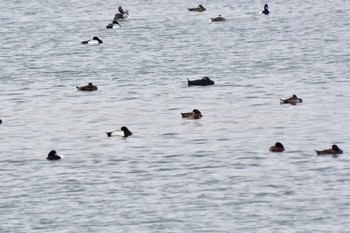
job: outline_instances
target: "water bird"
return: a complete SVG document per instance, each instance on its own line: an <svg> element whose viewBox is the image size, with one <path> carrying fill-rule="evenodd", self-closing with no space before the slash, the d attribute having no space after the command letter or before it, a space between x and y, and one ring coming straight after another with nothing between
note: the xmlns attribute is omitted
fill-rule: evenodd
<svg viewBox="0 0 350 233"><path fill-rule="evenodd" d="M188 86L194 85L199 86L201 86L214 85L214 81L213 81L208 77L204 76L206 77L201 78L203 79L193 80L192 81L188 79L187 78L188 82Z"/></svg>
<svg viewBox="0 0 350 233"><path fill-rule="evenodd" d="M197 109L193 109L193 111L192 112L182 113L181 112L182 118L198 119L200 119L202 116L201 112Z"/></svg>
<svg viewBox="0 0 350 233"><path fill-rule="evenodd" d="M106 29L114 29L121 28L121 26L118 21L114 20L114 21L106 26Z"/></svg>
<svg viewBox="0 0 350 233"><path fill-rule="evenodd" d="M123 126L122 126L120 130L113 131L109 132L106 132L107 136L109 137L116 136L127 137L132 135L132 133L127 127Z"/></svg>
<svg viewBox="0 0 350 233"><path fill-rule="evenodd" d="M103 42L102 40L95 36L92 40L83 41L81 42L82 44L95 45L102 44Z"/></svg>
<svg viewBox="0 0 350 233"><path fill-rule="evenodd" d="M81 91L94 91L98 90L97 86L93 85L90 81L90 83L87 84L89 85L78 87L80 86L76 86L77 89Z"/></svg>
<svg viewBox="0 0 350 233"><path fill-rule="evenodd" d="M268 9L268 4L265 4L264 6L264 10L260 13L262 14L267 15L270 13Z"/></svg>
<svg viewBox="0 0 350 233"><path fill-rule="evenodd" d="M280 103L283 104L289 104L296 105L297 103L301 103L304 101L300 98L298 98L295 94L291 97L286 99L281 99L280 97Z"/></svg>
<svg viewBox="0 0 350 233"><path fill-rule="evenodd" d="M2 120L0 118L0 124L2 124Z"/></svg>
<svg viewBox="0 0 350 233"><path fill-rule="evenodd" d="M119 6L118 10L119 12L115 14L114 20L112 21L115 21L119 19L127 19L129 15L128 10L123 10L121 6Z"/></svg>
<svg viewBox="0 0 350 233"><path fill-rule="evenodd" d="M51 150L48 155L47 158L47 160L60 160L61 158L61 156L57 155L56 151L55 150Z"/></svg>
<svg viewBox="0 0 350 233"><path fill-rule="evenodd" d="M283 152L285 149L282 143L278 142L276 142L275 145L270 147L269 150L271 152Z"/></svg>
<svg viewBox="0 0 350 233"><path fill-rule="evenodd" d="M319 155L333 155L342 154L343 152L338 146L334 144L331 149L317 150L315 150L316 154Z"/></svg>
<svg viewBox="0 0 350 233"><path fill-rule="evenodd" d="M217 15L219 16L215 18L211 18L211 20L212 22L225 21L226 19L220 15Z"/></svg>
<svg viewBox="0 0 350 233"><path fill-rule="evenodd" d="M202 5L198 5L198 7L194 8L188 8L189 11L193 11L202 12L206 10Z"/></svg>

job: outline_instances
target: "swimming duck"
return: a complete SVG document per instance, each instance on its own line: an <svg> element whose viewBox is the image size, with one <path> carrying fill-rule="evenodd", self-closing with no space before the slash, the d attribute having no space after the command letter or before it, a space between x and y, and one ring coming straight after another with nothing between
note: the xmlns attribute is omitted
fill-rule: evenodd
<svg viewBox="0 0 350 233"><path fill-rule="evenodd" d="M132 135L132 133L127 127L123 126L122 126L120 130L118 130L110 132L106 132L106 133L108 137L117 136L127 137Z"/></svg>
<svg viewBox="0 0 350 233"><path fill-rule="evenodd" d="M106 29L114 29L121 28L121 25L117 22L119 21L114 20L114 21L106 26Z"/></svg>
<svg viewBox="0 0 350 233"><path fill-rule="evenodd" d="M297 103L301 103L304 101L300 98L298 98L295 94L291 97L286 99L281 99L280 97L280 103L283 104L289 104L296 105Z"/></svg>
<svg viewBox="0 0 350 233"><path fill-rule="evenodd" d="M199 7L193 8L188 8L189 11L193 11L202 12L206 10L202 5L197 6Z"/></svg>
<svg viewBox="0 0 350 233"><path fill-rule="evenodd" d="M55 150L51 150L48 155L47 158L47 160L60 160L61 158L61 156L57 155L56 151Z"/></svg>
<svg viewBox="0 0 350 233"><path fill-rule="evenodd" d="M212 22L225 21L226 19L220 15L217 15L219 16L215 18L211 18Z"/></svg>
<svg viewBox="0 0 350 233"><path fill-rule="evenodd" d="M81 42L82 44L95 45L102 44L103 42L103 41L99 39L99 38L95 36L92 40L83 41Z"/></svg>
<svg viewBox="0 0 350 233"><path fill-rule="evenodd" d="M115 14L114 20L112 21L115 21L119 19L124 19L128 18L129 14L128 15L128 10L126 10L124 11L120 5L118 9L119 12Z"/></svg>
<svg viewBox="0 0 350 233"><path fill-rule="evenodd" d="M317 155L321 155L332 154L330 155L342 154L343 152L338 146L334 144L331 149L327 149L323 150L320 151L316 150L315 151Z"/></svg>
<svg viewBox="0 0 350 233"><path fill-rule="evenodd" d="M282 143L278 142L276 142L275 145L270 147L269 150L271 152L283 152L285 149Z"/></svg>
<svg viewBox="0 0 350 233"><path fill-rule="evenodd" d="M95 86L91 83L88 83L88 85L79 87L77 85L76 87L78 90L83 91L94 91L98 90L97 86Z"/></svg>
<svg viewBox="0 0 350 233"><path fill-rule="evenodd" d="M2 120L0 118L0 124L2 124Z"/></svg>
<svg viewBox="0 0 350 233"><path fill-rule="evenodd" d="M192 112L185 113L181 113L182 117L183 118L198 119L200 119L202 116L201 112L199 110L195 109L194 108Z"/></svg>
<svg viewBox="0 0 350 233"><path fill-rule="evenodd" d="M268 9L268 4L265 4L264 6L264 10L260 13L262 14L267 15L270 13Z"/></svg>
<svg viewBox="0 0 350 233"><path fill-rule="evenodd" d="M201 79L189 81L191 80L187 79L188 81L188 86L194 85L201 86L214 85L214 80L213 82L210 78L209 80L209 77L204 77Z"/></svg>

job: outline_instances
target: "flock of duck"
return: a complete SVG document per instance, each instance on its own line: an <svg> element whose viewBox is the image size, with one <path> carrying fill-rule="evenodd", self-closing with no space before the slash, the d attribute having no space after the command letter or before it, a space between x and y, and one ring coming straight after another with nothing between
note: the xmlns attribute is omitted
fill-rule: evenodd
<svg viewBox="0 0 350 233"><path fill-rule="evenodd" d="M121 26L117 20L123 20L128 18L129 14L128 10L124 10L120 5L118 11L115 15L111 23L106 26L107 29L111 29L120 28ZM122 126L120 130L111 131L106 133L107 137L118 136L126 138L132 135L132 133L126 126ZM213 85L216 83L208 77L203 77L202 79L194 80L188 80L188 86L204 86ZM330 149L319 150L315 150L317 155L331 155L335 156L344 152L336 145L332 145ZM182 118L195 119L195 120L199 119L203 117L202 113L197 109L193 109L192 112L181 113ZM294 94L292 97L285 99L280 99L280 104L290 104L295 105L303 102L303 100ZM85 91L89 92L98 90L98 87L94 85L90 82L88 85L82 86L76 86L77 90L81 91ZM282 152L286 150L281 142L277 142L272 146L269 149L270 152ZM104 42L96 36L91 40L81 41L82 44L95 45L101 44ZM49 160L59 160L62 158L55 150L51 150L46 158ZM197 7L193 8L188 8L189 11L201 12L206 11L202 4ZM211 18L211 22L225 21L225 18L220 15L215 18ZM264 4L264 10L260 13L265 15L269 15L268 4ZM3 124L2 120L0 118L0 124Z"/></svg>

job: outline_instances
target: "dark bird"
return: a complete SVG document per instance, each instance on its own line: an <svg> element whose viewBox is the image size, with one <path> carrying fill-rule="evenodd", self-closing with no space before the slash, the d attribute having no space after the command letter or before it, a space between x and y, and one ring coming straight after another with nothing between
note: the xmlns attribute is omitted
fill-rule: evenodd
<svg viewBox="0 0 350 233"><path fill-rule="evenodd" d="M188 86L196 85L197 86L201 86L214 85L214 81L213 81L208 77L203 77L202 79L194 80L190 81L192 80L187 79L188 81Z"/></svg>
<svg viewBox="0 0 350 233"><path fill-rule="evenodd" d="M77 85L76 87L78 90L83 91L94 91L98 90L97 86L93 85L92 83L88 83L88 85L79 87Z"/></svg>
<svg viewBox="0 0 350 233"><path fill-rule="evenodd" d="M282 143L278 142L276 142L275 145L270 147L269 150L271 152L283 152L285 149Z"/></svg>
<svg viewBox="0 0 350 233"><path fill-rule="evenodd" d="M47 160L60 160L61 158L61 156L57 155L56 151L55 150L51 150L48 155L47 158Z"/></svg>
<svg viewBox="0 0 350 233"><path fill-rule="evenodd" d="M315 150L316 154L319 155L333 155L342 154L343 152L338 146L334 144L331 149L319 150Z"/></svg>
<svg viewBox="0 0 350 233"><path fill-rule="evenodd" d="M286 99L281 99L280 97L280 103L283 104L289 104L296 105L297 103L301 103L304 101L300 98L298 98L295 94L291 97Z"/></svg>
<svg viewBox="0 0 350 233"><path fill-rule="evenodd" d="M193 109L193 111L192 112L182 113L181 112L182 118L198 119L200 119L202 116L201 112L197 109Z"/></svg>

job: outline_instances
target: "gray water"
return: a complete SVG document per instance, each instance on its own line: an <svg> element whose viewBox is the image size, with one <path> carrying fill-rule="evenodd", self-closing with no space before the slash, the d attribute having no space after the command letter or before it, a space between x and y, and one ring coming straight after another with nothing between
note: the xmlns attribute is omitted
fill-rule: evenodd
<svg viewBox="0 0 350 233"><path fill-rule="evenodd" d="M349 232L350 200L349 118L350 0L319 1L303 0L269 2L271 14L266 16L259 14L265 1L185 1L146 0L117 2L108 0L66 1L42 0L1 1L0 32L2 43L0 49L1 124L0 129L0 232L238 232ZM119 5L130 11L130 20L120 21L122 29L106 31L105 26L113 19ZM337 157L316 155L313 149L325 149L336 143L345 153ZM207 87L187 87L187 79L197 79L208 75L217 85ZM107 138L105 132L117 129L124 125L133 132L133 136L124 139L116 137ZM196 107L203 113L201 120L182 120L180 113L190 111ZM297 106L279 104L279 98L287 98L294 93L305 101ZM273 155L267 149L277 141L283 142L287 151ZM78 92L75 87L85 85L91 81L100 89L96 92ZM97 46L85 46L79 43L98 35L104 43ZM52 148L65 157L59 161L47 161L46 156ZM186 11L202 3L208 10L201 13ZM220 14L226 18L225 22L211 23L210 18Z"/></svg>

